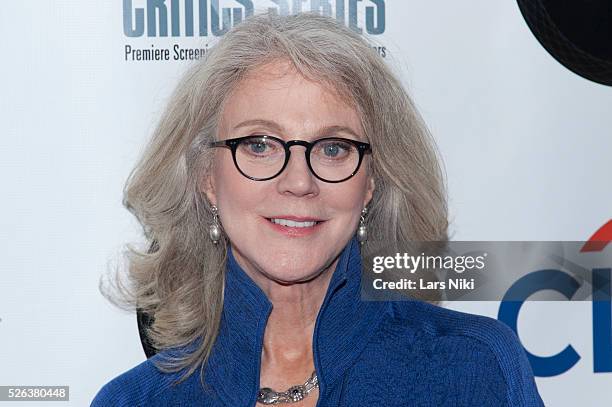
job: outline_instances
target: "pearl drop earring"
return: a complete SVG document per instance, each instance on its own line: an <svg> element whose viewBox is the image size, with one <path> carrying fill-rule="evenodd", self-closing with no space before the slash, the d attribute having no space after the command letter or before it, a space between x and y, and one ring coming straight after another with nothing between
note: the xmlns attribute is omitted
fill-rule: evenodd
<svg viewBox="0 0 612 407"><path fill-rule="evenodd" d="M365 217L368 211L366 206L364 208L361 213L361 216L359 225L357 233L357 239L362 246L367 240L367 228L365 224Z"/></svg>
<svg viewBox="0 0 612 407"><path fill-rule="evenodd" d="M213 223L210 225L209 230L209 236L214 245L217 245L221 237L221 228L218 222L218 209L215 205L211 205L211 210L213 214Z"/></svg>

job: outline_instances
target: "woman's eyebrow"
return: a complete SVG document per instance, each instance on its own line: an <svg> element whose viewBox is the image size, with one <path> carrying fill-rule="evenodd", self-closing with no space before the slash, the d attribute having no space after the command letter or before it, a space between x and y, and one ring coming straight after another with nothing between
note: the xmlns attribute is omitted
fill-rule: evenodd
<svg viewBox="0 0 612 407"><path fill-rule="evenodd" d="M234 125L234 129L237 129L242 127L255 126L259 125L268 127L278 132L282 132L283 130L282 126L273 121L262 119L249 119L251 120L246 120L242 122L235 126Z"/></svg>
<svg viewBox="0 0 612 407"><path fill-rule="evenodd" d="M333 125L329 126L325 126L321 128L317 131L317 137L321 136L325 136L334 135L340 133L346 133L358 139L362 137L353 130L348 126ZM259 125L268 127L273 130L280 133L284 133L285 132L283 127L274 121L262 119L249 119L251 120L246 120L233 127L236 129L243 127L254 126Z"/></svg>

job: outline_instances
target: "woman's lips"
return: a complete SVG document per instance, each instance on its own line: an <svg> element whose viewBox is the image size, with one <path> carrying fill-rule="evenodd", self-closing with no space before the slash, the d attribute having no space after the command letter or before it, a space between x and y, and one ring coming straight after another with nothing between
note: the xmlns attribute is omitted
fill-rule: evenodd
<svg viewBox="0 0 612 407"><path fill-rule="evenodd" d="M266 223L275 231L285 235L289 237L299 237L308 236L318 232L321 227L326 221L318 221L314 226L304 227L296 227L286 226L279 224L273 223L270 218L264 218Z"/></svg>

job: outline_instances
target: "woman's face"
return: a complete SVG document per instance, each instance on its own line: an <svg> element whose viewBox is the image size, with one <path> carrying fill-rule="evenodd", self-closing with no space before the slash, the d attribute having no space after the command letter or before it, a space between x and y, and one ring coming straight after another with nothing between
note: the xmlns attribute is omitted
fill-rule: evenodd
<svg viewBox="0 0 612 407"><path fill-rule="evenodd" d="M365 174L370 155L366 154L359 170L352 178L340 183L327 183L316 178L308 169L303 146L292 146L289 162L282 173L275 178L264 181L254 181L240 174L233 163L231 152L228 148L217 148L212 176L202 184L210 202L218 207L220 221L230 241L235 258L247 273L259 280L261 276L283 283L289 283L309 280L337 262L337 257L356 231L362 209L371 199L374 187L373 179ZM295 139L311 141L324 137L336 136L367 142L357 111L347 105L327 87L308 81L297 73L286 62L276 61L250 72L227 98L221 114L218 136L220 140L258 134L272 135L287 141ZM290 217L306 218L324 221L308 228L280 227L271 222L269 218L284 219ZM325 131L329 126L341 126L353 130L335 132Z"/></svg>

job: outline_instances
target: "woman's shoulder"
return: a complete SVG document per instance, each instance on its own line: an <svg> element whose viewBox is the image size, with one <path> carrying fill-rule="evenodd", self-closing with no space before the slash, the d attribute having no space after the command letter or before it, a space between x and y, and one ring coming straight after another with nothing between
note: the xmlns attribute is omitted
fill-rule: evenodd
<svg viewBox="0 0 612 407"><path fill-rule="evenodd" d="M418 300L412 301L394 301L391 306L395 322L408 327L430 338L446 338L461 337L485 344L497 353L502 352L523 350L522 346L515 333L505 324L493 318L481 315L458 311Z"/></svg>
<svg viewBox="0 0 612 407"><path fill-rule="evenodd" d="M168 388L176 377L174 374L164 374L152 363L159 357L157 355L122 373L104 385L97 393L91 404L92 407L113 406L144 406L159 405L160 400L158 396Z"/></svg>
<svg viewBox="0 0 612 407"><path fill-rule="evenodd" d="M392 325L401 330L410 337L411 347L426 355L429 362L443 369L452 370L449 374L477 376L489 382L498 381L506 390L505 398L509 405L532 406L539 406L543 405L539 396L531 367L524 349L514 331L502 322L490 317L453 310L419 300L392 302ZM480 379L481 384L487 385L484 381Z"/></svg>

